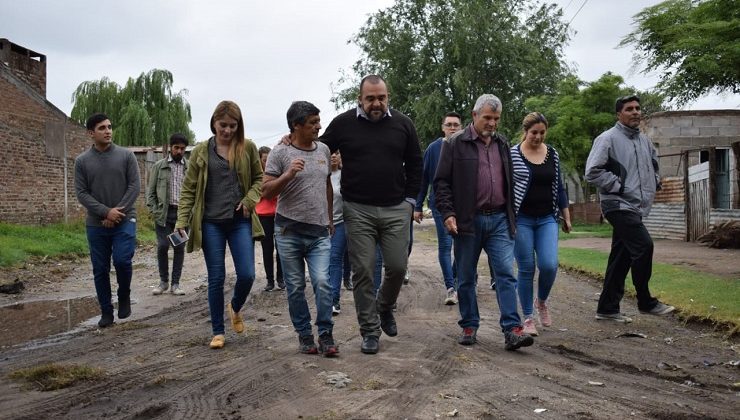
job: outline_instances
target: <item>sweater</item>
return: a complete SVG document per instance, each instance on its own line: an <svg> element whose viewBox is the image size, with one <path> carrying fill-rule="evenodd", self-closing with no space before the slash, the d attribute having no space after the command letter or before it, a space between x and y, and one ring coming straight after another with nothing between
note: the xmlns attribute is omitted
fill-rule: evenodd
<svg viewBox="0 0 740 420"><path fill-rule="evenodd" d="M332 153L337 150L341 151L343 165L341 183L341 194L345 201L384 207L397 205L406 199L414 203L420 189L422 164L420 145L412 120L394 109L391 114L376 122L372 122L357 116L357 110L353 108L335 117L328 126L320 139L329 146Z"/></svg>
<svg viewBox="0 0 740 420"><path fill-rule="evenodd" d="M511 148L511 157L513 169L514 189L514 211L517 215L528 191L531 179L531 170L524 161L521 151L521 144L517 144ZM553 159L555 165L556 175L552 185L552 206L553 216L558 217L560 209L567 209L569 204L567 195L563 187L562 176L559 161L559 156L556 150L547 144L548 153Z"/></svg>
<svg viewBox="0 0 740 420"><path fill-rule="evenodd" d="M102 226L102 220L106 218L111 208L122 207L127 221L136 218L136 212L135 203L141 188L137 161L133 153L128 149L111 144L109 148L102 152L92 147L76 158L75 163L75 189L78 200L87 210L86 226Z"/></svg>

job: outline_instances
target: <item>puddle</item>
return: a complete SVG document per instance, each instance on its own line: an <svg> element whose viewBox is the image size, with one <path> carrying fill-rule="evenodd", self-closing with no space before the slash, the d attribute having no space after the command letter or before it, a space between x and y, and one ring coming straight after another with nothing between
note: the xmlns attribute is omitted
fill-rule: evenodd
<svg viewBox="0 0 740 420"><path fill-rule="evenodd" d="M75 328L81 323L99 314L99 308L96 296L87 296L73 299L31 301L0 307L0 347L13 345L69 331Z"/></svg>

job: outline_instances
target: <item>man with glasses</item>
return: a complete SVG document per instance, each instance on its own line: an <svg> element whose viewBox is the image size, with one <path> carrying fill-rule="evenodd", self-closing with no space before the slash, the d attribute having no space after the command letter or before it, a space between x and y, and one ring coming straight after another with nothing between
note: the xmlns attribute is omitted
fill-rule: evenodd
<svg viewBox="0 0 740 420"><path fill-rule="evenodd" d="M597 307L596 319L627 323L632 322L631 318L620 312L620 302L624 294L624 284L627 273L631 270L633 282L636 291L639 311L646 314L661 315L671 313L675 308L662 303L652 296L648 286L652 269L653 242L642 220L649 214L656 192L660 187L657 153L650 139L640 132L641 113L640 98L634 94L616 99L615 108L618 121L614 126L597 137L594 142L587 161L585 175L587 181L598 187L602 213L613 227L611 252L608 261L603 288Z"/></svg>
<svg viewBox="0 0 740 420"><path fill-rule="evenodd" d="M415 210L413 216L416 223L421 223L423 216L423 205L430 187L432 184L439 160L443 142L450 138L450 136L461 129L462 118L457 112L449 112L444 115L441 128L444 136L437 139L429 145L424 153L421 190L416 200ZM453 241L453 237L446 229L441 215L435 205L433 187L429 196L428 207L432 212L438 239L438 257L446 291L444 303L448 305L457 305L457 294L455 280L455 272L451 256Z"/></svg>

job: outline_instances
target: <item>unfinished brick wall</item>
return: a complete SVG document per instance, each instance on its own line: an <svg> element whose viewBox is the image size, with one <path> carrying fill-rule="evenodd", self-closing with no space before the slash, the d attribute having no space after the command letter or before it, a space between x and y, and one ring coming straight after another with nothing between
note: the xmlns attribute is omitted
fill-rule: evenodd
<svg viewBox="0 0 740 420"><path fill-rule="evenodd" d="M66 142L67 205L69 217L74 220L84 214L74 195L74 158L90 145L84 128L68 119L65 114L48 102L40 93L10 72L7 66L0 62L0 145L2 149L0 160L0 221L27 224L42 224L63 221L65 213L65 162L64 155Z"/></svg>

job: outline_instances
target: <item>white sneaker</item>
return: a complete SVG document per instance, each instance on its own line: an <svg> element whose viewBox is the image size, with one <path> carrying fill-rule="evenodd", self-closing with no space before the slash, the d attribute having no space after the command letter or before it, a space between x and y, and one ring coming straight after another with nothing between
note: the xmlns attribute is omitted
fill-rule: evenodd
<svg viewBox="0 0 740 420"><path fill-rule="evenodd" d="M458 303L457 294L453 287L446 290L446 295L445 302L444 300L445 305L454 305Z"/></svg>
<svg viewBox="0 0 740 420"><path fill-rule="evenodd" d="M159 285L153 289L152 294L155 295L161 295L161 294L169 289L169 286L167 282L160 281Z"/></svg>
<svg viewBox="0 0 740 420"><path fill-rule="evenodd" d="M341 310L339 306L332 306L332 315L337 315L341 313Z"/></svg>
<svg viewBox="0 0 740 420"><path fill-rule="evenodd" d="M523 328L523 332L524 334L528 334L532 336L537 336L538 334L535 324L535 323L532 317L528 317L524 319Z"/></svg>
<svg viewBox="0 0 740 420"><path fill-rule="evenodd" d="M614 314L605 314L597 313L595 317L598 320L608 320L621 323L630 323L634 320L624 314L620 313Z"/></svg>
<svg viewBox="0 0 740 420"><path fill-rule="evenodd" d="M178 285L180 284L174 284L173 286L172 284L171 293L174 295L185 295L185 293L183 289Z"/></svg>

